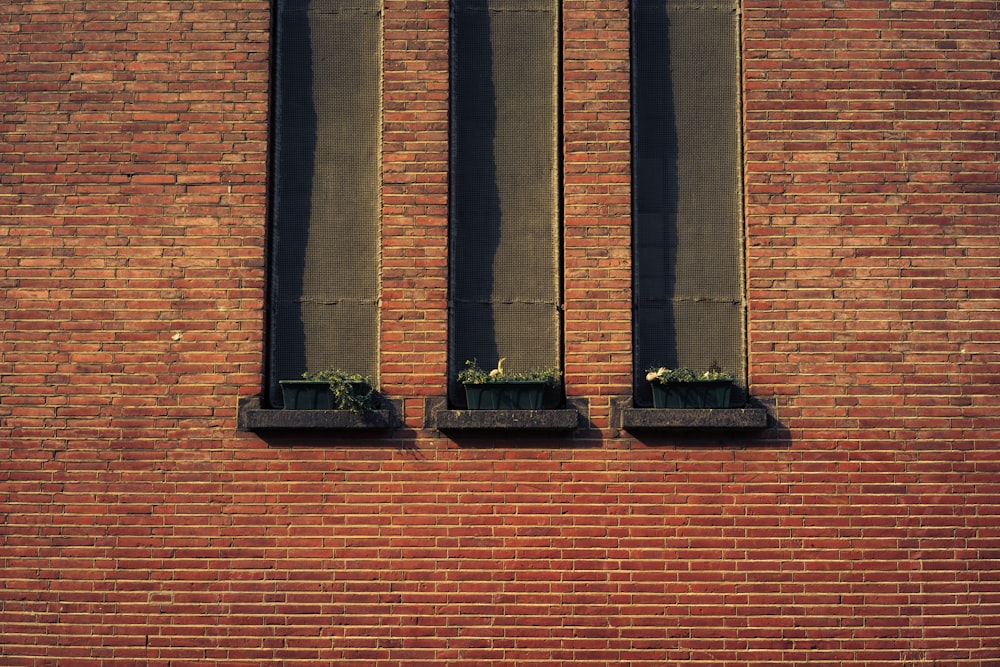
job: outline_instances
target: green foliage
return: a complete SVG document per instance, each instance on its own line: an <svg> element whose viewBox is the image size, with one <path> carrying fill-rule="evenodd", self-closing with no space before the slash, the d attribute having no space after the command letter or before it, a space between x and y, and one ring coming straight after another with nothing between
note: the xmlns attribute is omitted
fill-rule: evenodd
<svg viewBox="0 0 1000 667"><path fill-rule="evenodd" d="M378 405L377 396L370 377L360 374L351 374L336 370L326 370L302 374L303 379L316 382L327 382L334 397L334 405L357 414L365 414L376 410Z"/></svg>
<svg viewBox="0 0 1000 667"><path fill-rule="evenodd" d="M673 383L683 383L709 381L733 381L733 376L715 367L707 371L699 372L689 368L670 369L663 367L653 367L647 370L646 381L662 384Z"/></svg>
<svg viewBox="0 0 1000 667"><path fill-rule="evenodd" d="M501 358L496 369L487 372L479 366L476 360L466 360L465 367L457 375L458 382L465 384L477 384L511 382L539 382L553 386L557 384L562 374L555 368L536 369L526 372L513 372L505 371L503 367L506 358Z"/></svg>
<svg viewBox="0 0 1000 667"><path fill-rule="evenodd" d="M481 368L475 360L465 360L465 367L457 374L457 378L460 383L467 384L483 384L491 381L490 374Z"/></svg>

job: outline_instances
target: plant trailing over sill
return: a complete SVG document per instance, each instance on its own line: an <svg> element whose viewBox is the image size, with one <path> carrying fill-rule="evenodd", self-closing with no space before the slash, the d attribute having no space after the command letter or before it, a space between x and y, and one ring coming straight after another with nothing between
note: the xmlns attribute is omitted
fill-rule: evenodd
<svg viewBox="0 0 1000 667"><path fill-rule="evenodd" d="M338 370L323 370L325 371L303 373L301 381L280 381L283 390L307 383L318 384L327 386L331 396L328 402L330 409L346 410L356 414L367 415L378 409L378 398L373 386L371 378L365 375L348 373ZM288 403L286 398L286 408Z"/></svg>

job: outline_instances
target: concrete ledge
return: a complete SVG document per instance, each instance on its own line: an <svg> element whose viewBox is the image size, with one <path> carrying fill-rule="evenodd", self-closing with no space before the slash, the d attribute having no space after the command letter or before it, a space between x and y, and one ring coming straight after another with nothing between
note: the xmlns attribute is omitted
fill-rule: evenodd
<svg viewBox="0 0 1000 667"><path fill-rule="evenodd" d="M687 429L698 430L702 429L755 430L766 428L768 423L767 411L762 408L701 409L622 408L621 413L621 428L628 430Z"/></svg>
<svg viewBox="0 0 1000 667"><path fill-rule="evenodd" d="M577 428L579 420L579 413L573 409L545 410L451 410L441 409L433 412L433 427L443 431L528 431L571 432Z"/></svg>
<svg viewBox="0 0 1000 667"><path fill-rule="evenodd" d="M380 409L364 415L360 415L344 410L291 410L262 408L260 396L240 399L238 407L238 430L255 432L277 430L389 430L394 426L393 411L389 409Z"/></svg>

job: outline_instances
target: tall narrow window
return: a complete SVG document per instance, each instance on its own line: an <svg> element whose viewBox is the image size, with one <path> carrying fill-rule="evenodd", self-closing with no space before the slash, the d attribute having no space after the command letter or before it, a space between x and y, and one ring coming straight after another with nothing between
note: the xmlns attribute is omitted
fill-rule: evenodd
<svg viewBox="0 0 1000 667"><path fill-rule="evenodd" d="M641 372L652 365L706 369L715 365L733 374L741 386L745 384L744 313L742 266L742 203L739 113L739 17L737 0L633 0L634 209L635 319L636 400L641 406L650 404L650 392Z"/></svg>
<svg viewBox="0 0 1000 667"><path fill-rule="evenodd" d="M558 3L554 0L453 0L452 50L452 144L450 369L452 378L467 360L475 359L487 369L506 356L506 369L523 371L560 365L560 324L558 122ZM454 383L450 390L454 404L465 402Z"/></svg>
<svg viewBox="0 0 1000 667"><path fill-rule="evenodd" d="M269 363L271 404L278 403L277 380L298 378L303 372L333 368L373 375L377 372L380 179L381 0L277 0L273 141L272 232Z"/></svg>

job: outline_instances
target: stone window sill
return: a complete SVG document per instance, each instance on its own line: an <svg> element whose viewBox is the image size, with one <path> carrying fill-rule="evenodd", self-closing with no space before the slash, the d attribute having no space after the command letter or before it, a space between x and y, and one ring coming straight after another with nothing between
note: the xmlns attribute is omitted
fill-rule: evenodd
<svg viewBox="0 0 1000 667"><path fill-rule="evenodd" d="M522 432L527 431L557 433L568 433L573 431L579 426L581 413L578 407L571 406L563 409L523 410L449 410L444 399L432 399L428 401L427 412L430 418L429 426L445 432L490 432L505 431Z"/></svg>
<svg viewBox="0 0 1000 667"><path fill-rule="evenodd" d="M718 409L703 409L647 408L621 407L620 412L621 427L626 430L635 431L666 430L760 430L766 428L769 422L766 409L754 407Z"/></svg>
<svg viewBox="0 0 1000 667"><path fill-rule="evenodd" d="M242 431L311 430L315 431L332 430L388 430L396 426L392 409L379 409L365 415L360 415L344 410L293 410L262 408L260 396L240 399L238 410L238 429Z"/></svg>

